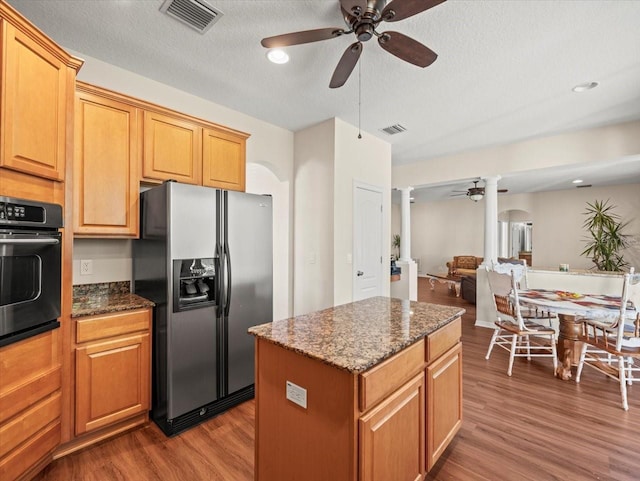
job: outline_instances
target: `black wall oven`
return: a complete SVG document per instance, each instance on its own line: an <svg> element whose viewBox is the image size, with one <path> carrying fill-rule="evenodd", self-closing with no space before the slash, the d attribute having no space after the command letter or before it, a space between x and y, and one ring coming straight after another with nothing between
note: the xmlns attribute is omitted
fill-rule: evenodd
<svg viewBox="0 0 640 481"><path fill-rule="evenodd" d="M62 227L62 209L59 205L5 197L0 197L0 347L58 327L61 308L61 235L58 229Z"/></svg>

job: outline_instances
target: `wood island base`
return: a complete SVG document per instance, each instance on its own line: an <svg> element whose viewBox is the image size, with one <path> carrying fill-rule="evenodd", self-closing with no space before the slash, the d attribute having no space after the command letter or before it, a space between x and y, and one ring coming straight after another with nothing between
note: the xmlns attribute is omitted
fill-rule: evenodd
<svg viewBox="0 0 640 481"><path fill-rule="evenodd" d="M260 337L256 337L256 438L255 481L262 481L327 481L367 481L374 480L421 481L443 452L459 429L462 421L462 374L461 321L459 317L364 372L351 372L286 348Z"/></svg>

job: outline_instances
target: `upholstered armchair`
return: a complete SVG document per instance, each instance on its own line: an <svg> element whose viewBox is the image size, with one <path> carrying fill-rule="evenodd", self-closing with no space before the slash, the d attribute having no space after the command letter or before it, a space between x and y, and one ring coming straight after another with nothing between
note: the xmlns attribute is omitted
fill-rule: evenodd
<svg viewBox="0 0 640 481"><path fill-rule="evenodd" d="M475 276L477 269L483 261L483 257L479 257L466 255L454 256L453 260L446 263L448 270L448 276L461 276L470 275Z"/></svg>

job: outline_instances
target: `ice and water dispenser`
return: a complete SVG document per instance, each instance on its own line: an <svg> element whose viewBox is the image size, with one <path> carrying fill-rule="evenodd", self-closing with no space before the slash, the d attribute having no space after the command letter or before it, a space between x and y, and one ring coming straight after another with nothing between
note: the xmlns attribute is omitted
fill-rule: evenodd
<svg viewBox="0 0 640 481"><path fill-rule="evenodd" d="M195 259L182 259L173 261L174 282L173 286L174 292L174 312L190 309L203 307L216 304L216 279L215 258L199 258Z"/></svg>

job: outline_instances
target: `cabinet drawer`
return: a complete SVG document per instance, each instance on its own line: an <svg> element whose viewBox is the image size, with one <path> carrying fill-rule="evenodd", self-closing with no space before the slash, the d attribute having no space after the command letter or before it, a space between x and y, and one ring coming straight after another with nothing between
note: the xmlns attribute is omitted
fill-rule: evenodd
<svg viewBox="0 0 640 481"><path fill-rule="evenodd" d="M132 311L120 312L102 316L93 316L77 320L76 323L76 343L83 343L89 341L121 335L150 329L151 313L150 309L141 309Z"/></svg>
<svg viewBox="0 0 640 481"><path fill-rule="evenodd" d="M363 413L375 405L405 383L421 370L424 366L424 340L421 340L393 356L380 364L360 375L359 384L359 407Z"/></svg>
<svg viewBox="0 0 640 481"><path fill-rule="evenodd" d="M427 338L427 347L426 356L427 362L431 362L446 352L452 347L459 342L461 335L461 318L458 318L429 335Z"/></svg>
<svg viewBox="0 0 640 481"><path fill-rule="evenodd" d="M58 421L37 434L27 442L21 445L4 458L0 458L0 479L5 480L13 480L17 479L23 474L45 458L49 454L60 444L61 434L61 426Z"/></svg>
<svg viewBox="0 0 640 481"><path fill-rule="evenodd" d="M58 392L17 416L9 422L0 427L0 457L2 457L29 438L35 435L46 426L54 420L59 419L61 412L60 392Z"/></svg>

